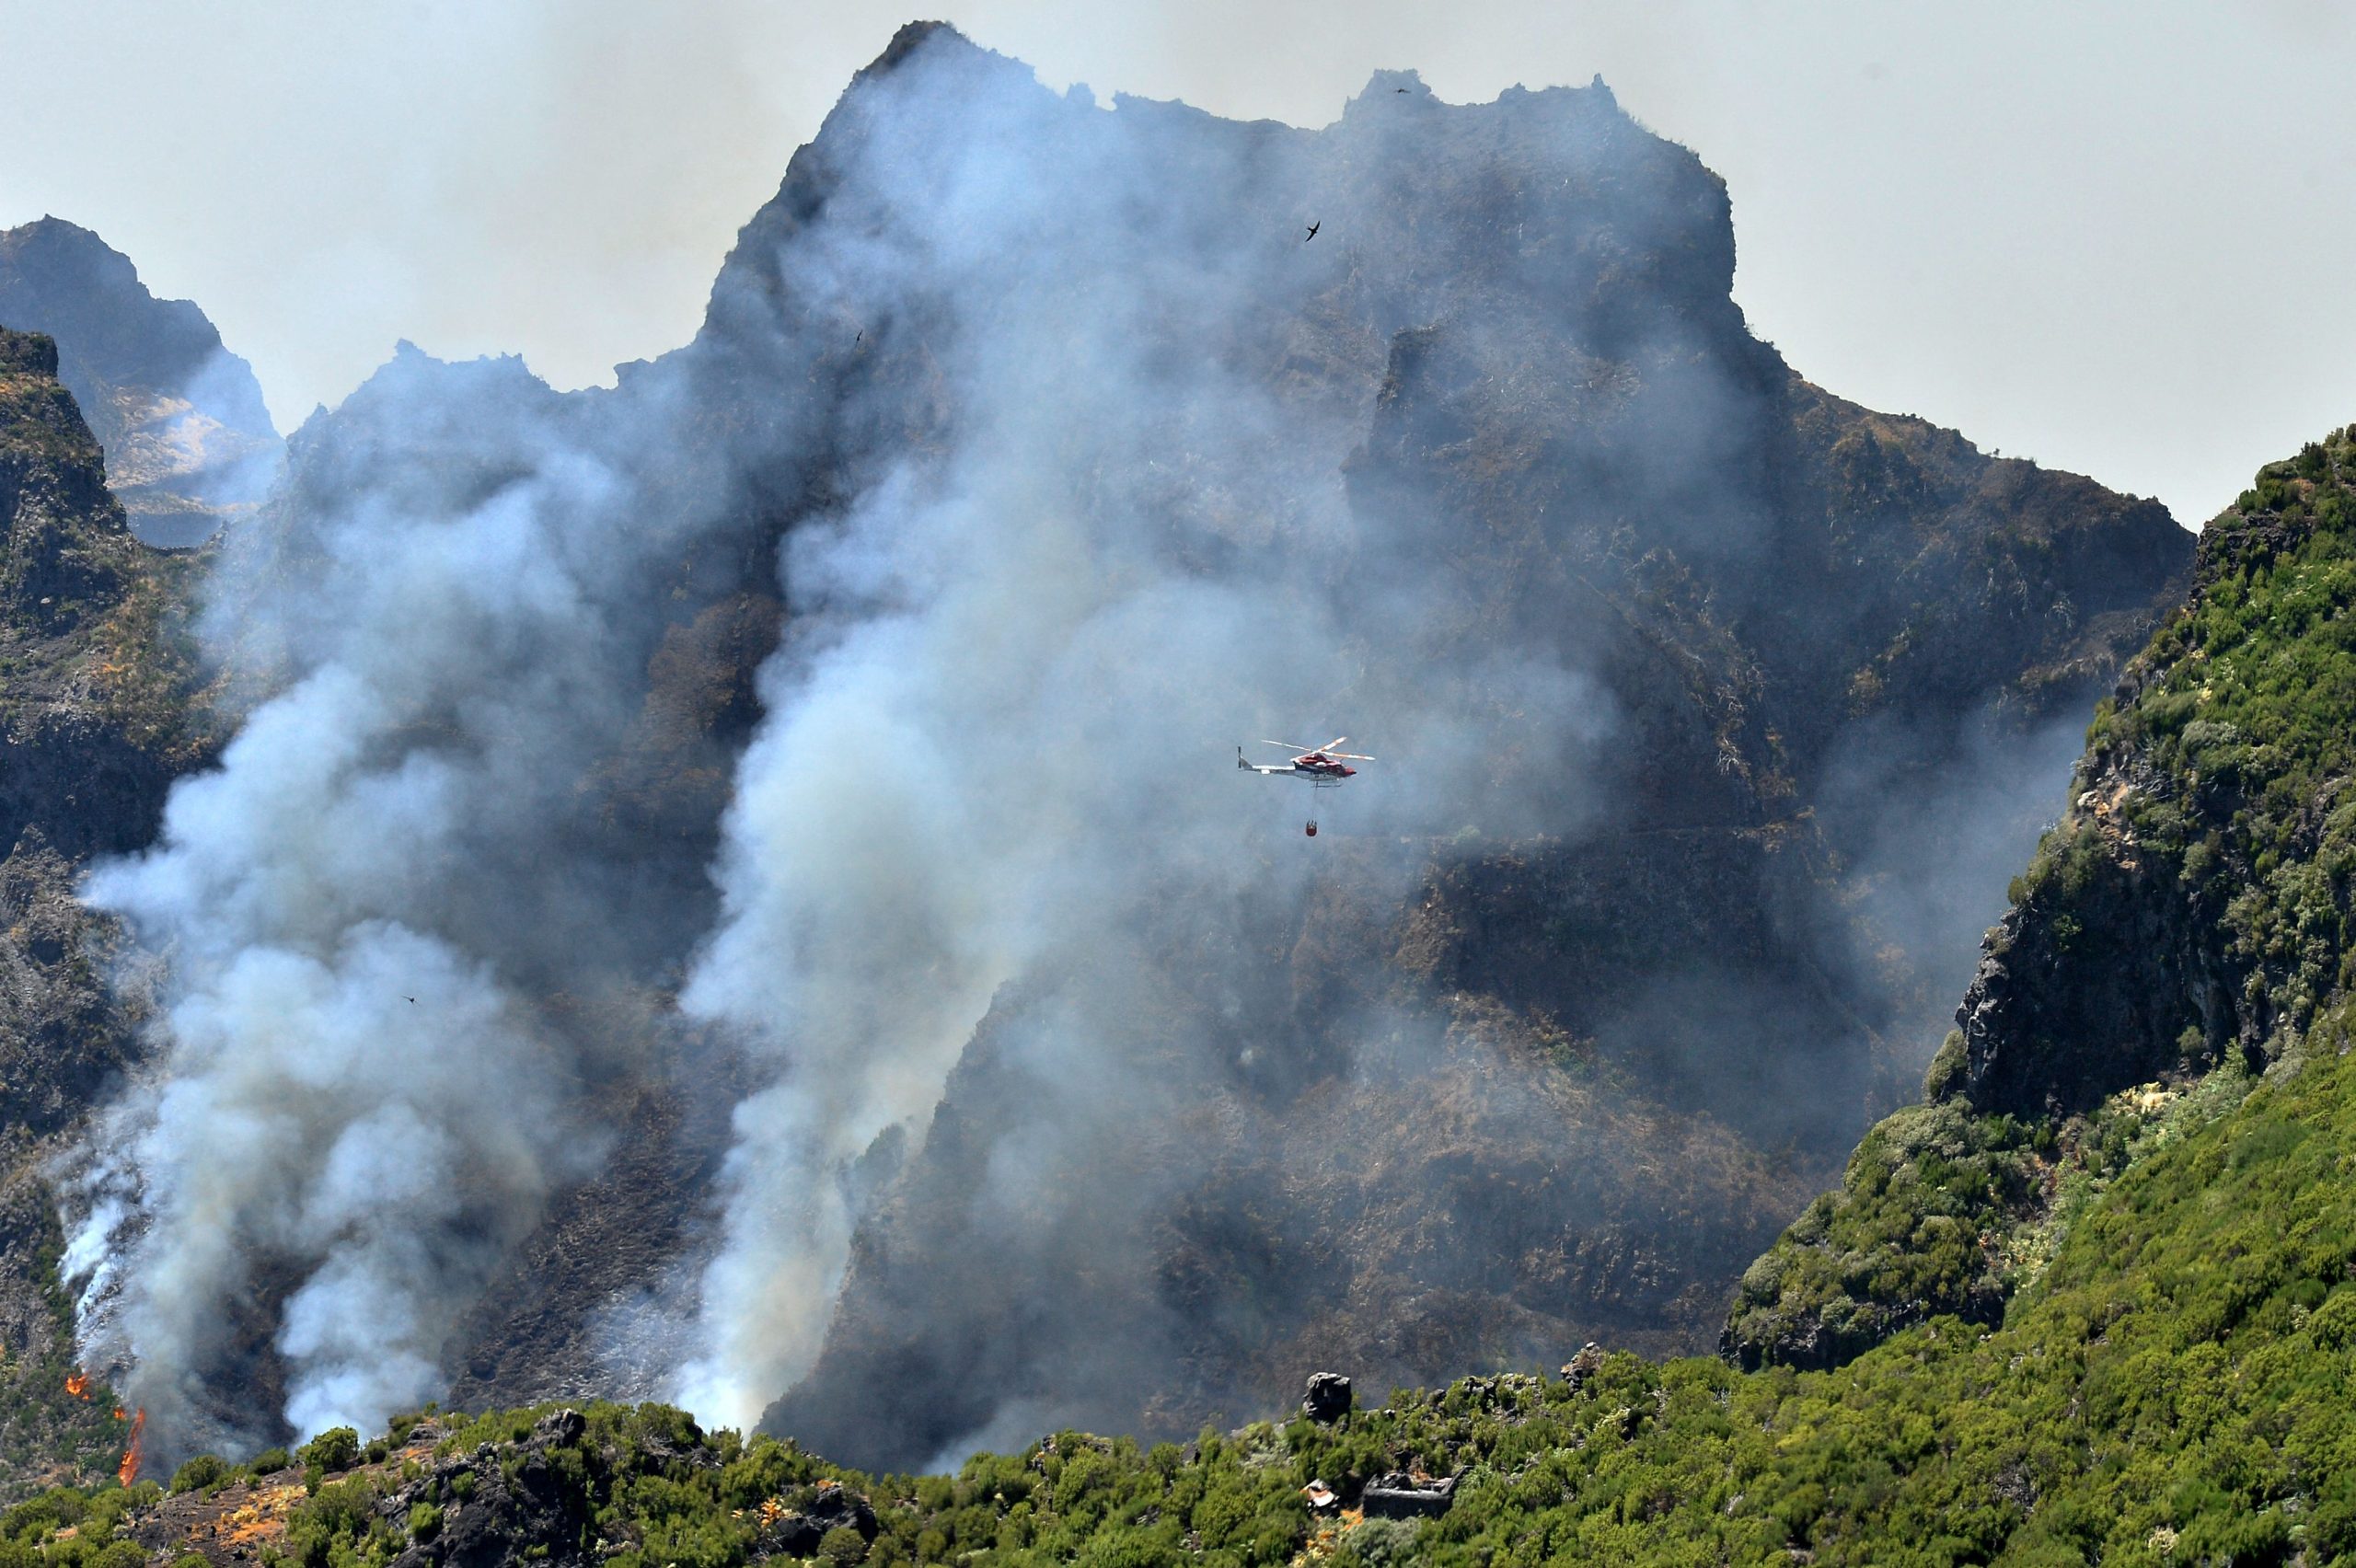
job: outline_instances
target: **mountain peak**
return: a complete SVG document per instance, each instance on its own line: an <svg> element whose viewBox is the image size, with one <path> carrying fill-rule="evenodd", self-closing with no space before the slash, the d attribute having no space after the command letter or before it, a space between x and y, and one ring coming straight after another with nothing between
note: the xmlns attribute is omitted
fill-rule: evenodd
<svg viewBox="0 0 2356 1568"><path fill-rule="evenodd" d="M59 375L106 453L109 481L142 538L158 545L193 545L214 531L225 517L254 505L274 466L279 441L249 364L225 348L214 325L191 301L158 299L142 281L132 260L91 230L52 215L0 233L0 324L55 339Z"/></svg>
<svg viewBox="0 0 2356 1568"><path fill-rule="evenodd" d="M914 54L921 46L936 40L944 45L961 46L977 52L985 52L953 24L939 20L915 20L903 25L874 61L859 75L865 75L888 72Z"/></svg>
<svg viewBox="0 0 2356 1568"><path fill-rule="evenodd" d="M1423 99L1435 99L1436 96L1415 70L1377 69L1358 97L1372 98L1382 95L1396 96L1403 94Z"/></svg>

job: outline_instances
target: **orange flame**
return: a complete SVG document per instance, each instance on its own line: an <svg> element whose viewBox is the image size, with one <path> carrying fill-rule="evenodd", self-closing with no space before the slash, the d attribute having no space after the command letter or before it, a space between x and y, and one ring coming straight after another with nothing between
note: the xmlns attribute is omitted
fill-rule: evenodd
<svg viewBox="0 0 2356 1568"><path fill-rule="evenodd" d="M128 1445L118 1468L119 1482L125 1488L132 1486L136 1480L140 1467L144 1415L144 1407L135 1412L128 1439Z"/></svg>
<svg viewBox="0 0 2356 1568"><path fill-rule="evenodd" d="M89 1380L87 1373L77 1370L69 1374L65 1380L65 1389L70 1396L79 1399L87 1399Z"/></svg>
<svg viewBox="0 0 2356 1568"><path fill-rule="evenodd" d="M121 1421L126 1419L127 1413L121 1407L117 1406L112 1409L111 1415L112 1420Z"/></svg>

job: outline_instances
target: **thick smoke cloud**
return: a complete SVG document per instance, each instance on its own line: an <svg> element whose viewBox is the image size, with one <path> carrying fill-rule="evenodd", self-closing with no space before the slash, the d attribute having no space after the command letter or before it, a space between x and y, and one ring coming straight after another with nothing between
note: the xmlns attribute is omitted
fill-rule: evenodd
<svg viewBox="0 0 2356 1568"><path fill-rule="evenodd" d="M550 986L594 987L662 916L583 823L583 772L629 721L660 597L647 583L697 525L687 506L653 524L629 501L634 450L626 438L595 437L514 363L442 368L408 350L337 416L295 439L294 476L264 524L237 538L214 577L204 636L232 679L263 695L215 769L175 789L156 847L94 872L87 894L167 962L151 1068L101 1116L81 1169L67 1274L83 1280L86 1350L99 1360L130 1363L129 1388L175 1441L239 1446L268 1436L269 1412L239 1407L237 1382L266 1343L283 1369L285 1420L299 1433L347 1422L367 1427L444 1389L449 1333L505 1251L532 1228L551 1188L593 1168L601 1137L576 1103L583 1081L617 1065L542 1022L531 1001Z"/></svg>
<svg viewBox="0 0 2356 1568"><path fill-rule="evenodd" d="M1342 478L1377 395L1383 361L1370 352L1341 388L1312 383L1289 397L1275 367L1284 322L1333 281L1334 253L1301 242L1302 147L1272 127L1229 136L1179 181L1157 166L1155 110L1076 108L962 49L904 64L879 96L826 225L797 232L774 263L785 279L859 273L863 329L887 354L921 331L950 408L951 449L905 461L837 521L794 535L782 559L791 630L762 680L768 719L740 766L721 874L726 913L682 997L687 1011L734 1030L777 1078L737 1111L723 1248L703 1281L699 1349L679 1392L699 1413L745 1423L809 1366L826 1325L856 1217L845 1177L871 1143L895 1127L921 1131L952 1066L1000 989L1041 963L1116 966L1155 900L1297 895L1307 861L1265 855L1271 828L1311 807L1305 788L1238 775L1228 744L1271 736L1320 745L1340 727L1378 738L1389 763L1328 809L1361 833L1392 830L1483 792L1473 773L1506 707L1557 772L1610 723L1602 695L1545 650L1489 652L1478 669L1422 664L1446 602L1427 583L1430 539L1411 520L1353 519ZM1061 1025L1066 1086L1117 1079L1135 996L1112 983ZM1563 825L1507 801L1502 830Z"/></svg>

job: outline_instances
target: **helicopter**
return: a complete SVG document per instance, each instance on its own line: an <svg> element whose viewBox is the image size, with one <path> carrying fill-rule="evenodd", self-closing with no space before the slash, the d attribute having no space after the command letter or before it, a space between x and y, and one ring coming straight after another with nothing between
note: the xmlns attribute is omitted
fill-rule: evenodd
<svg viewBox="0 0 2356 1568"><path fill-rule="evenodd" d="M1344 735L1320 747L1302 747L1291 743L1264 741L1257 744L1277 746L1295 755L1284 764L1253 764L1247 759L1240 744L1238 748L1238 767L1259 774L1307 779L1314 789L1336 788L1357 773L1347 762L1377 760L1369 755L1339 752L1338 747L1347 741ZM1313 811L1304 829L1307 836L1315 837L1319 828Z"/></svg>

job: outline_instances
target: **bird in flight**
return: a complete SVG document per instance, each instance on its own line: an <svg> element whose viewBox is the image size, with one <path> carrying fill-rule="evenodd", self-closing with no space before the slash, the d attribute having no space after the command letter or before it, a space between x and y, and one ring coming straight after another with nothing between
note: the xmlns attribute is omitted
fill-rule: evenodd
<svg viewBox="0 0 2356 1568"><path fill-rule="evenodd" d="M405 999L414 1006L417 999L413 997L406 997Z"/></svg>
<svg viewBox="0 0 2356 1568"><path fill-rule="evenodd" d="M1309 225L1304 240L1304 244L1314 238L1322 227L1322 219Z"/></svg>

